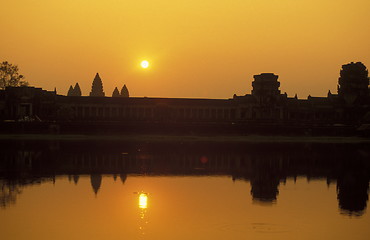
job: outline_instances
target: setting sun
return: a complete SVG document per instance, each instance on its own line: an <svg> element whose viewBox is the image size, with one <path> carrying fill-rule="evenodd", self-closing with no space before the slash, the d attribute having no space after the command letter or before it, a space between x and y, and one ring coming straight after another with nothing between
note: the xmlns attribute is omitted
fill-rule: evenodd
<svg viewBox="0 0 370 240"><path fill-rule="evenodd" d="M147 60L143 60L140 65L141 65L141 67L145 69L149 67L149 62Z"/></svg>

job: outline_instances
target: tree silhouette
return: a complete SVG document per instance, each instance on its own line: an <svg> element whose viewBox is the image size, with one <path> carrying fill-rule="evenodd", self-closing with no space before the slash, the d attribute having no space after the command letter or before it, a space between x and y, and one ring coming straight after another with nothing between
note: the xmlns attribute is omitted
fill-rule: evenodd
<svg viewBox="0 0 370 240"><path fill-rule="evenodd" d="M6 61L5 61L0 64L0 89L4 89L9 86L10 87L27 86L28 82L23 80L24 76L18 73L19 70L17 65L15 65L11 64Z"/></svg>
<svg viewBox="0 0 370 240"><path fill-rule="evenodd" d="M129 97L129 92L126 86L127 85L124 85L121 90L121 97Z"/></svg>

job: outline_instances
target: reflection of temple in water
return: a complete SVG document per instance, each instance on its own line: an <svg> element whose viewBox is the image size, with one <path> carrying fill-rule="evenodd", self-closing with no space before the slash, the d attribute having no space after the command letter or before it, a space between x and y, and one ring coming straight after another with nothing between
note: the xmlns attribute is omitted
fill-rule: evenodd
<svg viewBox="0 0 370 240"><path fill-rule="evenodd" d="M24 147L25 146L9 147L4 154L0 163L0 171L3 186L20 186L34 183L26 179L44 179L42 181L53 181L56 175L70 175L70 180L77 184L80 175L89 175L94 193L98 194L102 184L102 175L113 175L114 180L118 178L123 184L126 180L127 176L132 174L139 175L194 176L207 175L226 175L235 181L248 181L251 185L251 194L255 202L271 203L276 201L279 193L279 184L289 178L294 178L305 176L308 180L317 178L324 179L330 184L336 181L338 202L340 207L344 213L361 215L367 206L370 169L368 146L358 146L327 144L208 144L199 143L195 144L126 144L126 145L110 143L94 145L94 141L86 144L68 143L54 144L50 147L41 145ZM7 197L2 193L2 200Z"/></svg>
<svg viewBox="0 0 370 240"><path fill-rule="evenodd" d="M252 195L254 200L267 203L275 201L279 192L278 187L282 176L279 176L279 167L280 161L271 161L271 159L264 159L262 158L258 160L258 164L255 164L252 171L250 176L251 190Z"/></svg>
<svg viewBox="0 0 370 240"><path fill-rule="evenodd" d="M366 208L368 198L369 182L369 176L368 169L362 169L363 165L359 165L357 161L355 164L345 165L345 169L342 169L342 173L337 179L337 196L339 203L339 205L343 212L351 214L361 215Z"/></svg>
<svg viewBox="0 0 370 240"><path fill-rule="evenodd" d="M98 192L100 188L102 180L102 176L99 174L92 174L91 176L90 174L91 185L95 194L97 195Z"/></svg>

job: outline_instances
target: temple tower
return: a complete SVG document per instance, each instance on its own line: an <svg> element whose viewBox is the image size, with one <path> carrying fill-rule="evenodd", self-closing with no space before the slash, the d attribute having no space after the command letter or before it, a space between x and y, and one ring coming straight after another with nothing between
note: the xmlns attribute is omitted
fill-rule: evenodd
<svg viewBox="0 0 370 240"><path fill-rule="evenodd" d="M119 91L117 87L116 86L112 94L112 97L120 97L120 95Z"/></svg>
<svg viewBox="0 0 370 240"><path fill-rule="evenodd" d="M76 83L74 88L73 86L72 88L72 84L70 87L68 91L67 96L80 96L82 95L80 87L78 83Z"/></svg>
<svg viewBox="0 0 370 240"><path fill-rule="evenodd" d="M74 89L72 85L70 85L70 87L68 91L67 96L73 96L74 92Z"/></svg>
<svg viewBox="0 0 370 240"><path fill-rule="evenodd" d="M81 96L82 94L80 87L78 83L76 83L73 91L73 96Z"/></svg>
<svg viewBox="0 0 370 240"><path fill-rule="evenodd" d="M124 85L121 90L121 97L129 97L129 92L127 87L125 86L127 85Z"/></svg>
<svg viewBox="0 0 370 240"><path fill-rule="evenodd" d="M338 82L338 95L344 98L348 101L355 101L358 97L369 96L369 82L368 71L363 63L359 62L352 62L343 66L340 72L340 76Z"/></svg>
<svg viewBox="0 0 370 240"><path fill-rule="evenodd" d="M103 97L105 96L105 94L103 90L103 86L102 81L98 73L97 73L93 81L92 85L92 89L90 93L90 96L94 96Z"/></svg>
<svg viewBox="0 0 370 240"><path fill-rule="evenodd" d="M253 88L252 93L252 95L265 97L263 96L275 96L280 94L280 89L279 91L280 83L279 81L277 81L278 77L279 76L272 73L263 73L259 75L254 75L254 80L252 83Z"/></svg>

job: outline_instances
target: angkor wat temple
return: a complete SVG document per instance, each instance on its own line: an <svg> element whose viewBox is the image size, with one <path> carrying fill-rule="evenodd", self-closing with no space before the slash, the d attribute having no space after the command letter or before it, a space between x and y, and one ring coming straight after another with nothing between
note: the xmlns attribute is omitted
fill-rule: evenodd
<svg viewBox="0 0 370 240"><path fill-rule="evenodd" d="M0 117L2 130L15 131L19 130L19 122L34 129L54 126L58 132L88 132L97 130L108 131L138 132L195 133L201 132L246 134L250 133L283 134L295 133L312 134L342 134L353 133L359 130L369 131L370 115L370 96L368 70L365 65L359 62L342 65L338 82L338 93L334 94L329 91L327 97L314 97L310 96L306 99L300 99L281 94L278 76L272 73L264 73L254 76L252 93L241 96L234 95L231 99L200 99L129 97L128 89L125 85L120 93L116 87L111 97L106 97L98 73L93 82L90 96L83 96L77 83L74 89L71 85L67 96L57 94L56 91L47 91L40 88L28 87L9 87L4 90L0 90Z"/></svg>

